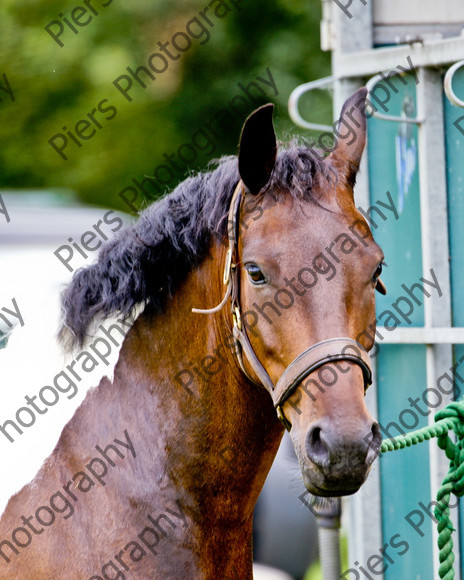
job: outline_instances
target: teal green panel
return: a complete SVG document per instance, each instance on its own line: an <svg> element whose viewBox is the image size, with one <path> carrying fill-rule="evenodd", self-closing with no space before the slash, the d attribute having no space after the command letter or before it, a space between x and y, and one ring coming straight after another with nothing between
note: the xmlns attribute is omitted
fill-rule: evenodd
<svg viewBox="0 0 464 580"><path fill-rule="evenodd" d="M444 94L446 160L449 230L452 302L452 326L464 326L464 302L463 298L464 280L464 145L464 109L452 105ZM459 98L464 99L464 70L461 68L455 73L452 84L454 91ZM459 515L461 535L460 537L461 575L464 575L464 535L462 531L464 527L464 506L460 501ZM464 356L464 345L455 345L454 350L455 362Z"/></svg>
<svg viewBox="0 0 464 580"><path fill-rule="evenodd" d="M445 96L444 100L445 122L446 166L449 213L449 226L451 269L451 278L453 321L454 326L464 326L464 301L461 296L464 288L464 148L464 109L453 106ZM453 77L453 88L456 94L464 101L464 71L461 67Z"/></svg>
<svg viewBox="0 0 464 580"><path fill-rule="evenodd" d="M384 438L427 425L427 418L413 408L408 399L420 397L427 386L426 375L425 345L389 345L381 342L390 332L385 326L396 327L388 313L394 313L400 326L424 326L423 294L418 288L414 293L420 304L411 299L406 290L428 274L422 272L422 260L418 155L418 131L416 125L370 118L368 122L369 179L371 207L381 208L393 201L397 215L390 211L384 213L385 220L376 210L371 211L371 227L374 237L384 251L386 265L382 278L387 287L387 296L377 294L376 301L379 352L376 358L379 420ZM433 580L432 539L432 520L424 513L420 514L419 501L429 504L430 488L428 443L424 445L385 455L380 459L380 472L382 503L382 534L390 559L384 558L385 580L410 579ZM389 80L392 86L382 82L378 94L390 93L386 114L412 117L416 116L415 81L411 75L402 80L398 78ZM404 518L413 510L418 510L414 517L424 519L420 529L423 537ZM405 309L410 299L412 310L407 317L401 317L393 306L404 297L401 309ZM403 541L407 542L400 549L393 547ZM423 405L425 416L429 409Z"/></svg>
<svg viewBox="0 0 464 580"><path fill-rule="evenodd" d="M371 227L374 237L384 251L386 266L382 275L388 291L387 296L377 295L377 311L379 330L385 324L393 327L396 323L388 319L388 312L395 301L402 296L408 297L401 285L404 284L409 288L422 277L422 266L419 181L417 146L418 142L416 125L381 120L371 117L368 122L368 141L370 204L383 212L385 219L375 210L370 212L371 220ZM410 117L416 116L415 92L415 82L413 76L407 75L402 81L397 78L388 80L394 86L390 89L386 83L377 83L390 93L390 100L385 103L389 115L406 115ZM418 290L417 295L421 305L412 301L413 312L405 318L394 313L401 326L422 326L424 322L422 291ZM398 215L397 220L393 211L383 209L382 203L387 205L391 202L387 195L388 190ZM403 310L408 311L407 303L403 302L401 306ZM386 113L380 107L379 112ZM377 88L377 95L382 93Z"/></svg>
<svg viewBox="0 0 464 580"><path fill-rule="evenodd" d="M387 551L394 563L384 557L385 573L385 580L411 579L418 580L433 580L432 537L432 519L418 506L421 500L426 507L431 500L430 491L429 462L429 442L399 451L384 454L380 459L381 492L382 496L382 528L383 544L389 544ZM422 398L422 394L426 387L426 374L425 345L383 345L377 363L379 421L384 438L425 426L427 421L426 413L432 411L422 402L417 410L412 407L408 399ZM414 510L419 511L409 517L417 525L418 531L404 518ZM407 548L404 543L400 549L396 548L401 542L407 542Z"/></svg>

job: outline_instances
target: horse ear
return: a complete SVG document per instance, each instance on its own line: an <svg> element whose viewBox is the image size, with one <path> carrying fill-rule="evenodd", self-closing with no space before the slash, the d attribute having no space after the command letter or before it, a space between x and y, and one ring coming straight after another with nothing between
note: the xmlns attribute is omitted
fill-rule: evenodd
<svg viewBox="0 0 464 580"><path fill-rule="evenodd" d="M241 179L251 193L256 194L266 185L270 178L275 162L277 150L276 138L272 121L274 104L266 104L255 111L247 118L242 129L239 148L239 171Z"/></svg>
<svg viewBox="0 0 464 580"><path fill-rule="evenodd" d="M366 141L366 103L367 89L362 87L346 100L343 106L335 132L337 143L335 148L329 157L340 169L344 169L349 183L354 184L356 174L359 168L360 162Z"/></svg>

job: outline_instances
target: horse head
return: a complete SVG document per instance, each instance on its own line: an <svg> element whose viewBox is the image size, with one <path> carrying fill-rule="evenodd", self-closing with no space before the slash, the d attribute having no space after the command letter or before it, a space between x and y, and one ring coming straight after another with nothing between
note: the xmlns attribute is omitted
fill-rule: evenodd
<svg viewBox="0 0 464 580"><path fill-rule="evenodd" d="M383 253L374 240L366 222L355 206L353 188L366 138L365 89L361 89L344 104L338 126L351 129L343 135L338 130L338 140L328 158L311 149L300 149L293 162L279 159L272 121L272 104L261 107L247 119L242 132L239 157L240 199L229 215L229 233L234 320L240 363L251 380L266 387L272 397L278 415L290 433L307 489L316 495L329 496L355 493L364 481L380 447L381 437L378 424L372 417L365 404L365 392L372 379L367 352L373 347L375 327L375 291L386 292L380 277ZM276 169L280 175L288 170L290 187L276 187L271 176Z"/></svg>

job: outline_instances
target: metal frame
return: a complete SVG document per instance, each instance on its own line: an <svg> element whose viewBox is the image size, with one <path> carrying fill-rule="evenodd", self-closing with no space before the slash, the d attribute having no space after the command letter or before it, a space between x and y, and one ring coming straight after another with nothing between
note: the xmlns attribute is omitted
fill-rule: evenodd
<svg viewBox="0 0 464 580"><path fill-rule="evenodd" d="M443 294L440 299L432 298L424 304L424 327L397 328L392 332L383 334L385 344L425 344L427 385L434 385L444 368L451 368L453 360L453 344L464 344L464 328L451 328L451 299L448 243L447 188L445 166L443 91L440 68L451 65L446 75L444 85L446 95L454 105L464 107L464 101L455 95L452 86L452 77L464 61L454 62L459 58L464 59L464 37L425 40L405 45L373 49L373 0L350 4L351 19L329 0L323 0L323 45L332 50L332 77L305 84L292 92L290 117L299 125L308 129L316 129L318 124L306 122L298 112L298 100L304 92L332 83L334 91L334 119L338 114L343 103L356 89L365 84L371 89L382 79L378 71L394 71L398 65L404 66L409 56L420 80L416 88L417 106L417 117L411 120L374 113L378 119L418 123L418 145L423 273L427 273L433 267L441 284ZM365 484L358 493L345 500L349 519L350 561L364 562L382 546L380 476L376 466ZM430 478L432 499L448 468L446 456L430 444ZM365 207L370 206L367 151L363 157L357 181L356 202ZM372 413L377 416L377 401L376 388L368 390L366 401ZM459 550L455 550L455 579L460 580ZM434 541L434 577L438 577L438 550ZM454 513L454 527L458 529L457 513ZM460 546L459 538L456 532L455 546ZM320 130L332 130L324 125ZM443 406L451 401L443 400ZM375 575L382 580L384 575Z"/></svg>
<svg viewBox="0 0 464 580"><path fill-rule="evenodd" d="M396 328L391 334L385 334L382 343L389 344L424 344L428 345L449 344L464 344L464 328L458 327L435 327L426 326L422 327L409 327L411 328L400 327Z"/></svg>
<svg viewBox="0 0 464 580"><path fill-rule="evenodd" d="M415 67L433 67L444 66L452 64L464 54L464 37L441 40L432 40L403 45L396 47L370 49L361 51L333 54L332 65L333 76L340 78L359 78L369 76L383 70L392 70L399 64L403 65L409 55ZM353 27L358 24L353 15L352 22ZM360 35L365 31L358 30ZM352 29L351 34L357 35Z"/></svg>

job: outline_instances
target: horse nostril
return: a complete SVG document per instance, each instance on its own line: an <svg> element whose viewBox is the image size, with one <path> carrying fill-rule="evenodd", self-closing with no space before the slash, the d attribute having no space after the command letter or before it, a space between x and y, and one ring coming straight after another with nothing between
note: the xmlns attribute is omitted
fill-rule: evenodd
<svg viewBox="0 0 464 580"><path fill-rule="evenodd" d="M382 441L382 437L379 424L375 421L372 425L370 434L371 436L367 441L369 447L366 459L366 461L368 464L372 463L379 454L380 448Z"/></svg>
<svg viewBox="0 0 464 580"><path fill-rule="evenodd" d="M308 433L306 441L306 451L309 458L312 462L320 466L328 463L329 457L328 449L321 436L321 427L313 427Z"/></svg>
<svg viewBox="0 0 464 580"><path fill-rule="evenodd" d="M318 426L312 430L312 431L310 435L311 440L311 444L313 451L317 453L321 453L324 451L325 447L322 442L320 436L321 430Z"/></svg>

